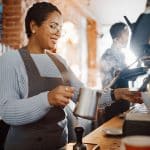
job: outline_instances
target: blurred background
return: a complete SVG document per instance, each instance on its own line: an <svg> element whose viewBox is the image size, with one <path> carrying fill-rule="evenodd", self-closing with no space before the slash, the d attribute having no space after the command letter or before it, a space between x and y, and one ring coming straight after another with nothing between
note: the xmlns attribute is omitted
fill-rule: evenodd
<svg viewBox="0 0 150 150"><path fill-rule="evenodd" d="M80 79L87 85L91 87L97 88L101 88L101 80L99 72L99 62L100 58L103 53L111 44L111 39L109 33L109 29L112 24L120 21L125 22L124 17L122 16L127 16L131 22L135 22L138 16L143 12L145 8L146 0L48 0L55 4L61 10L64 19L64 23L62 29L62 35L57 44L57 51L61 56L65 58L79 79ZM24 18L27 10L33 3L41 0L0 0L0 55L1 55L8 50L8 47L11 47L17 50L19 48L23 46L27 43L27 38L25 34L24 25ZM127 64L130 64L136 59L133 53L128 48L125 52L128 56Z"/></svg>

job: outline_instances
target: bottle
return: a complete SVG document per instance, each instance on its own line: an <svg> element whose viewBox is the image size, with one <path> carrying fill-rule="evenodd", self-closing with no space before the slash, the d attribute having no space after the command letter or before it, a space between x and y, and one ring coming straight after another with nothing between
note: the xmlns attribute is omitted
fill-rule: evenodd
<svg viewBox="0 0 150 150"><path fill-rule="evenodd" d="M86 146L82 143L82 138L84 130L83 127L75 127L76 139L77 139L76 143L73 147L73 150L87 150Z"/></svg>

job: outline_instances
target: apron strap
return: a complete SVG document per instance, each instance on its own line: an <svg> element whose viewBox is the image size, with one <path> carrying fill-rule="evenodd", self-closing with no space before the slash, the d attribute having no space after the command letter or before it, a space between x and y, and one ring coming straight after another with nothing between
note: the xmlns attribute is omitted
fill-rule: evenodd
<svg viewBox="0 0 150 150"><path fill-rule="evenodd" d="M32 58L30 54L25 48L21 48L19 51L20 54L23 60L25 67L28 71L27 71L28 78L31 79L29 78L34 79L32 77L36 75L36 76L39 75L40 77L40 74ZM28 72L32 72L32 74L30 73L28 73Z"/></svg>
<svg viewBox="0 0 150 150"><path fill-rule="evenodd" d="M71 84L69 78L69 76L68 71L66 67L55 55L48 52L47 53L48 55L57 67L59 70L63 78L64 82L65 85L69 85L70 87Z"/></svg>

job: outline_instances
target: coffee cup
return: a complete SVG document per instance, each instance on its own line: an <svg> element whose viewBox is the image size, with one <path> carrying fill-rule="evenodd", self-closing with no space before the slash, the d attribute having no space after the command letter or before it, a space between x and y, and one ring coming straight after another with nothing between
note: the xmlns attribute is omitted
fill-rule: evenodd
<svg viewBox="0 0 150 150"><path fill-rule="evenodd" d="M135 136L128 136L122 139L122 144L124 148L124 150L150 150L150 136L147 136L137 135Z"/></svg>

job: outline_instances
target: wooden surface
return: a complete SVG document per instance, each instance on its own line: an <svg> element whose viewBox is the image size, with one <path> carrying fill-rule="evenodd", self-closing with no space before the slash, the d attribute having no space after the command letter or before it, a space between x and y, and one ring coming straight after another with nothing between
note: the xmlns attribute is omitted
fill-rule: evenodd
<svg viewBox="0 0 150 150"><path fill-rule="evenodd" d="M106 135L103 131L104 128L121 128L122 130L123 123L123 119L122 119L118 117L115 117L113 118L95 130L86 136L83 140L84 142L89 143L87 142L92 143L94 143L100 145L101 150L120 150L121 140L121 136L111 136Z"/></svg>
<svg viewBox="0 0 150 150"><path fill-rule="evenodd" d="M120 128L118 129L122 128L123 124L123 122L124 120L118 117L115 117L113 118L99 127L95 130L83 138L83 142L86 143L91 143L98 144L100 146L100 150L120 150L121 142L121 136L114 136L106 135L103 130L105 128ZM67 150L72 150L72 148L71 148L73 144L71 144L73 143L69 144L68 143ZM88 148L88 150L93 150L90 148Z"/></svg>

